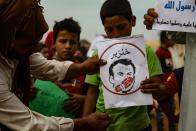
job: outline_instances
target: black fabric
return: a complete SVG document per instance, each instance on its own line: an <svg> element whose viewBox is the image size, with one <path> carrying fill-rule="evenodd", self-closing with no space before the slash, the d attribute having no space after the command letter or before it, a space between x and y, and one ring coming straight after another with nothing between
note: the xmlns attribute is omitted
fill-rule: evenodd
<svg viewBox="0 0 196 131"><path fill-rule="evenodd" d="M42 13L42 9L39 5L37 0L0 0L0 37L1 35L0 44L0 53L5 56L7 55L8 48L10 48L10 45L13 44L16 37L15 34L20 34L18 33L25 35L22 37L28 37L33 38L31 39L35 41L41 39L43 35L48 29L48 25L47 25Z"/></svg>
<svg viewBox="0 0 196 131"><path fill-rule="evenodd" d="M20 14L24 14L25 10L28 8L29 8L31 2L29 1L31 0L0 0L0 37L1 35L0 44L0 53L5 56L7 55L8 49L13 41L15 36L14 36L16 28L16 24L17 26L20 20L21 22L21 20L23 16Z"/></svg>
<svg viewBox="0 0 196 131"><path fill-rule="evenodd" d="M184 67L180 67L182 68L175 69L174 72L175 76L179 86L179 93L178 91L179 95L179 99L181 102L181 95L182 89L183 77L184 71Z"/></svg>
<svg viewBox="0 0 196 131"><path fill-rule="evenodd" d="M148 127L140 131L152 131L152 126L150 124Z"/></svg>
<svg viewBox="0 0 196 131"><path fill-rule="evenodd" d="M1 124L0 125L0 131L13 131L11 130L5 126Z"/></svg>

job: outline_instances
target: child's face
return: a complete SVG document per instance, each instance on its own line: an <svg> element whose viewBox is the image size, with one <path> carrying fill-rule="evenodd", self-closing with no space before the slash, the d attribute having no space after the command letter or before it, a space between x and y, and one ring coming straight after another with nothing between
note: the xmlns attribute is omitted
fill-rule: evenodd
<svg viewBox="0 0 196 131"><path fill-rule="evenodd" d="M106 17L104 21L104 25L103 25L108 38L116 38L130 36L132 31L132 26L136 25L135 24L135 19L133 19L130 21L129 21L125 18L121 16L114 16L110 17Z"/></svg>
<svg viewBox="0 0 196 131"><path fill-rule="evenodd" d="M55 46L57 54L62 60L72 60L73 56L73 55L77 49L79 44L78 41L78 35L74 33L69 32L65 30L64 31L60 31L57 36L57 38L55 42Z"/></svg>

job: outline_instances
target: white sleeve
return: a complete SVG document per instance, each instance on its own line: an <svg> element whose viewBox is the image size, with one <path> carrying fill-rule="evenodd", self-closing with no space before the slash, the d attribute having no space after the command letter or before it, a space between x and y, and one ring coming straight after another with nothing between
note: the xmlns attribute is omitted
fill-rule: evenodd
<svg viewBox="0 0 196 131"><path fill-rule="evenodd" d="M73 120L68 118L58 117L47 117L40 114L32 111L23 104L14 94L10 92L9 88L11 85L12 81L11 70L6 70L9 68L2 68L5 66L1 66L1 63L0 66L0 114L0 123L15 131L72 131L74 126Z"/></svg>
<svg viewBox="0 0 196 131"><path fill-rule="evenodd" d="M45 80L56 81L60 81L64 79L66 75L68 69L73 62L69 61L59 62L61 61L52 60L48 60L40 53L35 53L30 56L30 68L31 74L35 77L39 79Z"/></svg>
<svg viewBox="0 0 196 131"><path fill-rule="evenodd" d="M7 90L1 90L3 89L5 85L3 85L0 83L1 88L0 89L0 123L1 123L11 129L17 131L63 131L72 131L74 126L73 121L72 119L60 117L48 117L32 111L24 105L23 104L14 94Z"/></svg>

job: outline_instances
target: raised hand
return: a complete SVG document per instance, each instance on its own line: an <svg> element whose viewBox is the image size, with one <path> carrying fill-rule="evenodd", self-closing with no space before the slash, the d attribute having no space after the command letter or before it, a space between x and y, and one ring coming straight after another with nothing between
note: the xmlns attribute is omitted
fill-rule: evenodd
<svg viewBox="0 0 196 131"><path fill-rule="evenodd" d="M99 71L99 67L102 65L106 65L104 64L108 63L104 60L102 60L98 59L98 56L94 56L90 58L89 58L81 64L83 64L84 71L85 69L87 74L91 74L95 73Z"/></svg>
<svg viewBox="0 0 196 131"><path fill-rule="evenodd" d="M102 65L106 64L107 62L104 60L102 60L98 59L98 56L94 56L94 57L89 58L82 63L73 63L69 68L64 79L64 80L68 80L73 78L76 77L87 74L91 74L95 73L99 71L99 67Z"/></svg>
<svg viewBox="0 0 196 131"><path fill-rule="evenodd" d="M162 80L162 77L160 76L155 76L157 77L153 77L145 80L141 82L141 83L140 87L142 92L145 93L152 93L153 97L157 100L160 101L158 100L162 100L166 98L167 96L167 90L165 85Z"/></svg>
<svg viewBox="0 0 196 131"><path fill-rule="evenodd" d="M152 26L154 22L154 19L158 17L158 14L156 13L154 8L149 8L147 12L144 16L144 22L143 22L145 26L146 24L146 29L150 29L148 30L152 29Z"/></svg>

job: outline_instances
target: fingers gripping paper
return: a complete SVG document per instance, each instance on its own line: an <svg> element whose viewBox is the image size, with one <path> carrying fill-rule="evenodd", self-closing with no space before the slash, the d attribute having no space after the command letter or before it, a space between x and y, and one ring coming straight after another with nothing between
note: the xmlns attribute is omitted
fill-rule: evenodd
<svg viewBox="0 0 196 131"><path fill-rule="evenodd" d="M145 105L152 104L152 96L148 94L145 94L140 91L140 82L148 77L148 70L146 58L146 54L144 44L144 40L143 35L139 35L137 36L120 38L116 39L106 39L98 42L97 45L98 50L99 58L107 61L107 64L101 67L100 70L100 76L103 83L103 92L105 105L106 109L111 108L123 107L134 106Z"/></svg>

